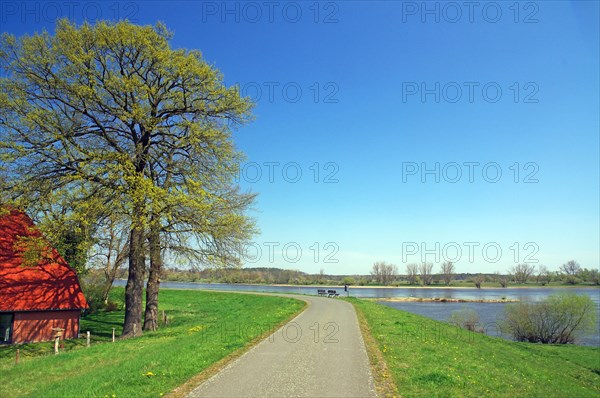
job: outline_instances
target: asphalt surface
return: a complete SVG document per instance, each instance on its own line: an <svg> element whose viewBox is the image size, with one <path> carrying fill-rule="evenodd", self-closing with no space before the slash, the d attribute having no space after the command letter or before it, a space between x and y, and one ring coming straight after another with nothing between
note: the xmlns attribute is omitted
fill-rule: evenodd
<svg viewBox="0 0 600 398"><path fill-rule="evenodd" d="M286 297L292 297L308 302L307 308L298 316L281 328L191 392L187 398L206 397L376 397L375 389L368 359L355 311L351 304L334 298L316 297L296 295L282 295Z"/></svg>

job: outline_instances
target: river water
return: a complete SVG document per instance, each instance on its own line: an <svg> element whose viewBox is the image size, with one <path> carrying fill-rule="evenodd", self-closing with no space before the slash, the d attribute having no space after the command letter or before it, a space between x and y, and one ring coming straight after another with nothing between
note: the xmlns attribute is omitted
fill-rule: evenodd
<svg viewBox="0 0 600 398"><path fill-rule="evenodd" d="M316 295L318 289L335 290L341 295L348 295L361 298L382 298L405 297L432 298L477 299L499 300L504 298L508 300L517 300L530 302L543 299L554 293L561 292L566 292L589 296L595 302L600 320L600 289L596 288L486 288L482 289L468 288L394 288L372 287L350 288L346 293L343 286L292 286L208 283L182 282L161 282L162 288L238 291L273 292ZM453 311L468 309L474 310L479 316L479 327L483 328L487 334L506 338L510 338L501 332L499 326L506 303L460 303L438 302L391 302L381 301L381 303L390 307L424 316L441 321L447 321ZM600 334L582 336L578 344L588 345L600 347ZM114 283L118 286L124 286L126 282L121 280Z"/></svg>

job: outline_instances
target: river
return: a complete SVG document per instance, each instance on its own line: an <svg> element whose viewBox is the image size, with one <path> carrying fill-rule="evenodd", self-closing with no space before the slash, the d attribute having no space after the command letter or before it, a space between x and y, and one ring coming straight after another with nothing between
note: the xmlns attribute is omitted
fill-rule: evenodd
<svg viewBox="0 0 600 398"><path fill-rule="evenodd" d="M335 290L342 295L348 295L360 298L382 298L405 297L430 298L477 299L499 300L504 298L508 300L533 301L541 300L556 292L568 292L580 295L588 295L595 302L600 320L600 288L550 288L546 287L524 288L485 288L481 289L469 288L401 288L379 287L350 287L346 293L343 286L305 286L271 285L206 283L186 282L161 282L161 288L238 291L274 292L315 295L318 289ZM438 302L391 302L381 301L382 304L401 310L407 311L441 321L447 321L450 314L454 311L465 309L471 309L478 313L480 325L488 334L508 338L500 332L498 325L502 317L506 303L460 303ZM578 344L587 345L600 347L600 334L582 336ZM115 286L125 286L125 280L115 281Z"/></svg>

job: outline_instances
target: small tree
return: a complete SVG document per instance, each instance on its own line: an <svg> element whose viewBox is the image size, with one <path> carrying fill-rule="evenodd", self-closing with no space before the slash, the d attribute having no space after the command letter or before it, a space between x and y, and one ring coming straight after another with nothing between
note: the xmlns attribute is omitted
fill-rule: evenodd
<svg viewBox="0 0 600 398"><path fill-rule="evenodd" d="M524 262L523 264L519 264L515 266L511 270L514 276L515 282L520 283L526 283L529 277L534 273L535 269L535 265L528 264Z"/></svg>
<svg viewBox="0 0 600 398"><path fill-rule="evenodd" d="M396 265L392 264L386 264L385 269L385 277L386 275L385 283L386 285L392 282L396 277L398 273L398 269Z"/></svg>
<svg viewBox="0 0 600 398"><path fill-rule="evenodd" d="M128 236L129 232L127 224L113 215L109 215L104 221L101 228L98 228L98 235L97 240L92 252L91 260L91 267L102 271L104 278L102 282L102 293L101 298L103 303L107 304L109 294L117 275L124 265L127 259L129 247L129 243Z"/></svg>
<svg viewBox="0 0 600 398"><path fill-rule="evenodd" d="M347 285L355 285L356 282L354 278L352 277L347 276L342 279L342 284Z"/></svg>
<svg viewBox="0 0 600 398"><path fill-rule="evenodd" d="M596 307L590 296L581 296L573 294L553 294L541 302L531 303L520 303L506 306L503 323L505 330L509 331L515 340L537 343L550 344L559 344L574 343L579 335L586 332L596 331Z"/></svg>
<svg viewBox="0 0 600 398"><path fill-rule="evenodd" d="M446 261L442 263L441 268L441 272L442 278L446 286L449 286L454 277L455 271L455 267L453 263L449 261Z"/></svg>
<svg viewBox="0 0 600 398"><path fill-rule="evenodd" d="M502 275L497 271L496 270L495 277L496 281L500 284L501 287L505 288L508 286L509 280L510 279L509 276L503 275Z"/></svg>
<svg viewBox="0 0 600 398"><path fill-rule="evenodd" d="M433 278L432 273L433 267L433 263L422 262L419 268L422 285L430 286Z"/></svg>
<svg viewBox="0 0 600 398"><path fill-rule="evenodd" d="M477 274L474 278L473 281L477 289L481 289L481 284L486 280L485 276L481 274Z"/></svg>
<svg viewBox="0 0 600 398"><path fill-rule="evenodd" d="M599 269L592 269L588 270L587 268L581 272L582 276L582 277L586 282L590 282L596 285L600 285L600 274L598 270Z"/></svg>
<svg viewBox="0 0 600 398"><path fill-rule="evenodd" d="M325 272L323 268L320 269L320 270L317 278L319 283L322 283L324 279Z"/></svg>
<svg viewBox="0 0 600 398"><path fill-rule="evenodd" d="M448 319L448 322L458 327L466 329L472 331L476 331L476 328L479 322L479 316L474 310L465 308L457 311L453 311Z"/></svg>
<svg viewBox="0 0 600 398"><path fill-rule="evenodd" d="M392 281L397 274L397 266L393 264L388 264L382 261L383 262L375 262L372 267L371 274L380 284L387 285Z"/></svg>
<svg viewBox="0 0 600 398"><path fill-rule="evenodd" d="M600 285L600 271L599 273L598 269L593 269L591 270L590 271L590 275L589 277L591 282L592 282L596 285Z"/></svg>
<svg viewBox="0 0 600 398"><path fill-rule="evenodd" d="M408 264L406 265L406 269L407 277L409 284L413 284L413 285L417 283L417 279L418 269L419 268L418 264L417 264L411 263L413 264Z"/></svg>
<svg viewBox="0 0 600 398"><path fill-rule="evenodd" d="M370 273L377 282L382 284L383 282L383 268L385 264L384 262L375 262L372 267Z"/></svg>
<svg viewBox="0 0 600 398"><path fill-rule="evenodd" d="M538 271L536 279L537 283L542 284L540 285L545 286L549 281L550 274L546 266L544 265L540 265L538 269Z"/></svg>
<svg viewBox="0 0 600 398"><path fill-rule="evenodd" d="M566 279L567 283L572 284L578 283L576 278L581 271L581 267L579 263L574 260L571 260L564 264L560 267L560 271L566 275Z"/></svg>

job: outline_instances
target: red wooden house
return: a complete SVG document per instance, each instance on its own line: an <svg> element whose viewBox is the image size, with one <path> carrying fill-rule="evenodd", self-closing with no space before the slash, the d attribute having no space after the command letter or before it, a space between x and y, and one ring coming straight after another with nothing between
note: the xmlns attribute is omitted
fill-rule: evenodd
<svg viewBox="0 0 600 398"><path fill-rule="evenodd" d="M44 245L32 261L31 250L26 242L43 242L40 231L35 227L33 221L25 214L12 208L7 211L0 210L0 342L5 344L44 341L51 340L56 332L52 329L59 328L64 329L61 336L66 339L78 337L81 310L88 307L80 286L76 273L65 261L55 249Z"/></svg>

